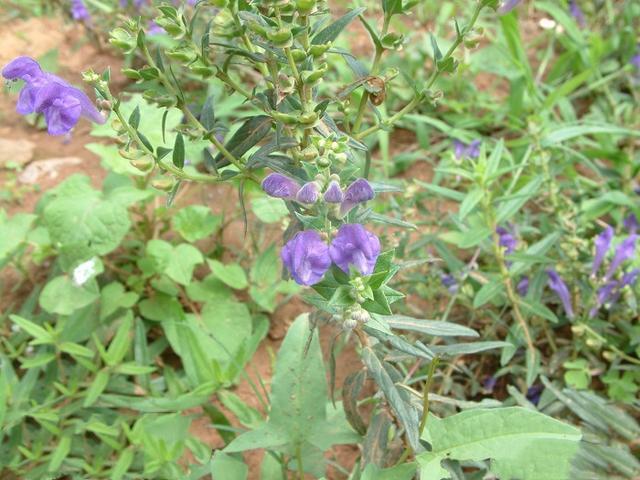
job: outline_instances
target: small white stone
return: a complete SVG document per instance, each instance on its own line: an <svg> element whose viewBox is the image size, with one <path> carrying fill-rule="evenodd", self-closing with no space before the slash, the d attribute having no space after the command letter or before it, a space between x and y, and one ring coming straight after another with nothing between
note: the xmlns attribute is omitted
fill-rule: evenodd
<svg viewBox="0 0 640 480"><path fill-rule="evenodd" d="M96 261L95 257L77 266L73 271L73 278L74 282L77 286L81 286L85 284L96 272Z"/></svg>

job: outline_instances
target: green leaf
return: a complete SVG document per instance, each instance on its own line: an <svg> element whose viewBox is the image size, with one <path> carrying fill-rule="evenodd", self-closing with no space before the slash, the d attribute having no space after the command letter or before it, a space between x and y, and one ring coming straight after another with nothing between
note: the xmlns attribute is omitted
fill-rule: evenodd
<svg viewBox="0 0 640 480"><path fill-rule="evenodd" d="M86 393L85 398L83 402L83 407L86 408L94 404L95 402L102 393L106 387L109 381L110 376L107 370L100 370L97 374L89 388Z"/></svg>
<svg viewBox="0 0 640 480"><path fill-rule="evenodd" d="M100 319L102 320L108 317L121 308L131 308L138 301L138 295L133 292L126 292L124 286L118 282L112 282L102 288L100 294Z"/></svg>
<svg viewBox="0 0 640 480"><path fill-rule="evenodd" d="M490 471L500 478L527 480L569 479L570 462L577 452L581 435L578 429L537 412L518 407L496 409L473 409L442 419L431 415L423 438L433 446L431 451L421 453L417 456L422 480L451 478L450 472L441 465L442 460L479 461L491 458Z"/></svg>
<svg viewBox="0 0 640 480"><path fill-rule="evenodd" d="M208 260L208 264L215 275L228 286L237 290L242 290L248 287L248 281L244 270L239 264L235 263L228 264L226 265L217 260Z"/></svg>
<svg viewBox="0 0 640 480"><path fill-rule="evenodd" d="M236 158L240 158L248 151L259 143L271 130L272 120L271 116L262 115L258 115L248 119L235 133L225 146L226 150L232 154ZM219 153L214 160L218 166L223 162L225 158L223 154Z"/></svg>
<svg viewBox="0 0 640 480"><path fill-rule="evenodd" d="M4 219L0 210L0 262L7 257L22 243L26 240L27 235L31 228L37 216L28 214L16 214L8 220Z"/></svg>
<svg viewBox="0 0 640 480"><path fill-rule="evenodd" d="M133 330L133 316L129 310L122 320L107 350L105 357L105 361L110 367L118 364L123 360L129 349L132 340Z"/></svg>
<svg viewBox="0 0 640 480"><path fill-rule="evenodd" d="M541 175L534 178L517 192L506 199L498 199L499 205L496 216L497 223L502 223L508 220L517 212L536 194L543 182L543 177Z"/></svg>
<svg viewBox="0 0 640 480"><path fill-rule="evenodd" d="M312 40L312 44L317 45L324 44L328 42L333 42L347 25L367 9L360 7L350 11L340 18L334 21L327 27L322 30L315 35Z"/></svg>
<svg viewBox="0 0 640 480"><path fill-rule="evenodd" d="M413 463L404 463L406 464L401 464L394 467L382 469L373 464L368 464L362 473L360 480L412 480L414 477L417 470L417 464Z"/></svg>
<svg viewBox="0 0 640 480"><path fill-rule="evenodd" d="M124 451L119 452L118 459L111 472L110 480L121 480L127 472L134 459L134 451L132 447L131 447L123 450Z"/></svg>
<svg viewBox="0 0 640 480"><path fill-rule="evenodd" d="M70 452L72 439L70 435L64 435L60 440L51 457L47 470L49 472L58 472L64 461Z"/></svg>
<svg viewBox="0 0 640 480"><path fill-rule="evenodd" d="M40 326L31 321L17 315L10 315L9 317L13 323L17 325L26 332L33 337L40 343L44 344L49 343L54 343L54 339L53 335L46 330Z"/></svg>
<svg viewBox="0 0 640 480"><path fill-rule="evenodd" d="M185 146L183 137L181 133L178 133L175 140L172 157L173 164L177 167L181 169L184 167L185 159Z"/></svg>
<svg viewBox="0 0 640 480"><path fill-rule="evenodd" d="M403 399L394 382L375 353L371 348L365 348L362 355L362 359L367 368L369 373L383 392L389 404L396 414L405 429L409 442L416 451L421 449L418 439L418 415L414 407Z"/></svg>
<svg viewBox="0 0 640 480"><path fill-rule="evenodd" d="M243 462L241 457L237 457L230 455L218 450L214 453L211 465L211 474L213 479L218 478L228 480L246 480L248 475L248 466Z"/></svg>
<svg viewBox="0 0 640 480"><path fill-rule="evenodd" d="M464 326L449 322L429 320L417 319L411 317L400 315L392 315L384 318L389 327L393 329L414 331L434 336L458 336L477 337L480 335L474 330Z"/></svg>
<svg viewBox="0 0 640 480"><path fill-rule="evenodd" d="M204 261L202 254L197 248L189 244L181 244L174 248L170 256L168 265L165 272L171 279L180 284L184 285L188 285L191 281L195 267Z"/></svg>
<svg viewBox="0 0 640 480"><path fill-rule="evenodd" d="M478 308L493 300L504 292L504 287L500 280L493 280L488 283L484 284L476 294L474 298L473 305L474 308Z"/></svg>
<svg viewBox="0 0 640 480"><path fill-rule="evenodd" d="M203 205L190 205L180 210L172 218L172 224L174 229L188 242L193 242L211 236L219 227L223 218L218 215L213 215L210 209Z"/></svg>
<svg viewBox="0 0 640 480"><path fill-rule="evenodd" d="M39 304L45 311L62 315L69 315L75 311L92 303L99 298L100 295L95 280L90 281L81 286L76 285L72 279L65 275L54 278L48 282L39 297Z"/></svg>
<svg viewBox="0 0 640 480"><path fill-rule="evenodd" d="M73 356L78 356L82 357L91 358L94 356L94 352L90 349L84 346L75 343L69 342L64 342L58 345L58 349Z"/></svg>
<svg viewBox="0 0 640 480"><path fill-rule="evenodd" d="M482 342L477 342L443 345L435 345L428 347L435 353L441 355L447 355L452 356L477 353L488 350L510 347L513 344L503 341L480 341Z"/></svg>
<svg viewBox="0 0 640 480"><path fill-rule="evenodd" d="M273 198L265 195L251 199L252 211L260 221L264 223L275 223L280 221L287 216L289 212L284 201L278 198Z"/></svg>

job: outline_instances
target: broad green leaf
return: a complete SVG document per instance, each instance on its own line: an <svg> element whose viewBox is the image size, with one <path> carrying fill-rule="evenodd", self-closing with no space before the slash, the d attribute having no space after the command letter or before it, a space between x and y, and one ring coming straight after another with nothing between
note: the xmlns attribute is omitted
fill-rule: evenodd
<svg viewBox="0 0 640 480"><path fill-rule="evenodd" d="M430 415L423 438L432 445L432 450L418 455L417 460L420 466L421 480L428 480L452 478L450 474L441 464L442 460L481 461L491 458L490 471L502 479L538 480L561 479L569 479L570 462L576 454L581 436L580 431L574 427L537 412L519 407L495 409L473 409L442 419Z"/></svg>
<svg viewBox="0 0 640 480"><path fill-rule="evenodd" d="M189 244L181 244L174 248L170 256L168 265L165 272L169 278L182 285L188 285L191 281L195 266L203 262L204 258L199 250Z"/></svg>
<svg viewBox="0 0 640 480"><path fill-rule="evenodd" d="M193 242L210 236L219 228L222 219L221 216L213 215L210 209L203 205L191 205L182 209L172 217L172 224L174 229L188 242Z"/></svg>
<svg viewBox="0 0 640 480"><path fill-rule="evenodd" d="M236 263L226 264L226 265L217 260L208 260L208 264L215 275L223 282L230 287L239 290L247 288L248 282L245 272L240 265Z"/></svg>
<svg viewBox="0 0 640 480"><path fill-rule="evenodd" d="M241 456L238 457L230 455L219 450L214 453L211 465L211 472L212 478L216 479L216 478L228 480L246 480L248 475L248 466L243 461Z"/></svg>
<svg viewBox="0 0 640 480"><path fill-rule="evenodd" d="M213 339L207 348L207 352L210 357L215 358L221 362L227 363L231 360L230 355L234 355L249 338L252 330L252 322L250 312L245 304L232 300L227 301L211 302L205 304L201 312L202 334L209 336Z"/></svg>
<svg viewBox="0 0 640 480"><path fill-rule="evenodd" d="M85 145L85 148L100 157L102 167L115 173L120 175L143 176L146 174L132 165L129 160L121 156L117 145L108 145L97 143L90 143Z"/></svg>
<svg viewBox="0 0 640 480"><path fill-rule="evenodd" d="M278 198L274 198L266 196L261 196L252 199L251 202L253 212L260 221L264 223L275 223L280 221L288 215L288 210L283 200Z"/></svg>
<svg viewBox="0 0 640 480"><path fill-rule="evenodd" d="M106 255L119 246L124 236L128 232L130 225L129 215L126 206L116 202L105 199L101 192L95 190L90 186L88 177L72 176L55 189L53 194L54 198L48 203L43 212L43 219L49 231L53 244L63 247L65 253L73 258L82 257L82 261L94 255Z"/></svg>
<svg viewBox="0 0 640 480"><path fill-rule="evenodd" d="M28 233L37 216L28 214L17 214L5 221L0 210L0 262L15 250L19 245L25 241Z"/></svg>
<svg viewBox="0 0 640 480"><path fill-rule="evenodd" d="M64 275L55 278L48 282L39 297L39 304L45 311L62 315L69 315L75 311L92 303L100 297L97 284L94 279L79 287L70 277Z"/></svg>
<svg viewBox="0 0 640 480"><path fill-rule="evenodd" d="M100 319L105 319L115 312L120 308L130 308L135 304L138 299L138 295L133 292L127 292L122 284L118 282L113 282L101 288L100 297Z"/></svg>

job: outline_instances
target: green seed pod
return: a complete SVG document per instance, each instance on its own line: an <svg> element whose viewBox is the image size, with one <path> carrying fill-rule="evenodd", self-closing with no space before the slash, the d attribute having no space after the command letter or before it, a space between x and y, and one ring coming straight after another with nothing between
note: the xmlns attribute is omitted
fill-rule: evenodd
<svg viewBox="0 0 640 480"><path fill-rule="evenodd" d="M301 114L298 118L300 123L304 125L312 125L316 123L318 121L319 117L317 113L318 112L306 112Z"/></svg>
<svg viewBox="0 0 640 480"><path fill-rule="evenodd" d="M116 28L110 32L110 36L109 43L110 43L121 50L126 53L130 53L135 49L136 45L136 39L126 30L122 28Z"/></svg>
<svg viewBox="0 0 640 480"><path fill-rule="evenodd" d="M318 157L318 151L316 147L312 146L307 146L302 152L302 157L304 161L310 162L314 160Z"/></svg>
<svg viewBox="0 0 640 480"><path fill-rule="evenodd" d="M119 152L120 156L126 159L131 160L139 159L143 154L143 152L137 148L133 147L128 149L123 148L119 149Z"/></svg>
<svg viewBox="0 0 640 480"><path fill-rule="evenodd" d="M305 60L307 56L305 52L304 51L299 49L296 49L291 51L292 56L294 60L296 63L300 63Z"/></svg>
<svg viewBox="0 0 640 480"><path fill-rule="evenodd" d="M331 160L324 156L320 156L322 157L318 157L316 161L316 166L317 164L318 168L323 169L329 168L332 164Z"/></svg>
<svg viewBox="0 0 640 480"><path fill-rule="evenodd" d="M153 159L149 156L145 156L140 158L130 160L130 164L135 168L143 172L147 172L152 169L155 163Z"/></svg>
<svg viewBox="0 0 640 480"><path fill-rule="evenodd" d="M276 47L285 48L290 47L293 43L293 38L292 31L285 27L276 30L268 31L267 33L267 37Z"/></svg>
<svg viewBox="0 0 640 480"><path fill-rule="evenodd" d="M306 72L303 73L303 83L312 86L320 82L322 78L326 73L329 68L325 65L318 69Z"/></svg>
<svg viewBox="0 0 640 480"><path fill-rule="evenodd" d="M295 9L302 15L308 15L314 12L316 5L316 0L296 0L296 4Z"/></svg>
<svg viewBox="0 0 640 480"><path fill-rule="evenodd" d="M275 121L282 123L286 125L294 125L298 124L298 117L293 115L281 112L274 111L270 113L272 117Z"/></svg>
<svg viewBox="0 0 640 480"><path fill-rule="evenodd" d="M191 64L187 67L193 72L197 74L202 76L204 78L212 77L215 73L215 69L212 67L206 65L200 61L197 61Z"/></svg>
<svg viewBox="0 0 640 480"><path fill-rule="evenodd" d="M255 21L251 21L246 24L248 29L252 32L258 35L263 38L267 39L267 30L259 23Z"/></svg>
<svg viewBox="0 0 640 480"><path fill-rule="evenodd" d="M384 36L380 40L383 47L387 49L400 49L404 40L404 35L396 33L389 33Z"/></svg>
<svg viewBox="0 0 640 480"><path fill-rule="evenodd" d="M155 179L151 183L152 187L162 191L167 192L171 191L175 183L174 177L160 177Z"/></svg>
<svg viewBox="0 0 640 480"><path fill-rule="evenodd" d="M128 78L135 80L138 80L142 78L138 71L134 69L126 68L125 68L121 70L124 75Z"/></svg>
<svg viewBox="0 0 640 480"><path fill-rule="evenodd" d="M331 48L332 44L332 42L326 42L328 43L317 45L312 45L309 49L309 53L315 58L319 57L323 55Z"/></svg>

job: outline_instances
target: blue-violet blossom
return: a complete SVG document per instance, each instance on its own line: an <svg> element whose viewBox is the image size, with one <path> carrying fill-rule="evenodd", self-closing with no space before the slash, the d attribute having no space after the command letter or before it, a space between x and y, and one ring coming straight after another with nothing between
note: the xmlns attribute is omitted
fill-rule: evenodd
<svg viewBox="0 0 640 480"><path fill-rule="evenodd" d="M306 204L312 204L316 203L320 195L320 191L317 182L313 181L304 184L296 194L296 200L301 203Z"/></svg>
<svg viewBox="0 0 640 480"><path fill-rule="evenodd" d="M22 56L15 59L5 66L1 75L8 80L22 79L25 83L20 93L16 108L17 112L24 115L34 113L39 113L44 115L48 128L48 133L52 135L60 135L68 133L77 123L82 115L83 116L97 123L104 123L105 119L96 108L84 92L70 85L64 80L53 74L43 71L38 63L34 59Z"/></svg>
<svg viewBox="0 0 640 480"><path fill-rule="evenodd" d="M571 15L576 21L580 27L584 27L586 24L586 20L584 14L578 4L576 0L570 0L569 9Z"/></svg>
<svg viewBox="0 0 640 480"><path fill-rule="evenodd" d="M381 248L380 242L376 235L368 231L361 224L344 224L339 229L329 248L331 259L341 270L348 274L350 264L363 275L369 275L373 273Z"/></svg>
<svg viewBox="0 0 640 480"><path fill-rule="evenodd" d="M595 277L609 249L614 235L614 231L611 226L607 226L594 240L595 248L595 254L594 259L592 265L592 270L591 274Z"/></svg>
<svg viewBox="0 0 640 480"><path fill-rule="evenodd" d="M294 180L286 176L279 173L271 173L262 181L262 189L270 196L287 200L294 200L301 186Z"/></svg>
<svg viewBox="0 0 640 480"><path fill-rule="evenodd" d="M505 14L509 12L515 8L521 1L522 0L504 0L498 10L499 14Z"/></svg>
<svg viewBox="0 0 640 480"><path fill-rule="evenodd" d="M459 160L463 158L472 158L474 159L478 157L480 153L480 149L481 141L477 140L472 141L469 145L467 145L457 139L453 141L454 147L454 154L456 159Z"/></svg>
<svg viewBox="0 0 640 480"><path fill-rule="evenodd" d="M635 255L637 234L632 234L619 244L615 251L614 257L605 276L605 280L610 280L620 265L627 260L631 259Z"/></svg>
<svg viewBox="0 0 640 480"><path fill-rule="evenodd" d="M361 178L356 180L348 186L344 194L344 198L340 210L341 215L344 216L359 203L363 203L374 198L375 194L372 187L366 179Z"/></svg>
<svg viewBox="0 0 640 480"><path fill-rule="evenodd" d="M548 284L551 289L557 294L561 301L566 314L569 318L573 318L574 314L571 302L570 295L569 291L567 286L558 273L554 270L549 269L551 270L547 270L548 280Z"/></svg>
<svg viewBox="0 0 640 480"><path fill-rule="evenodd" d="M332 180L329 184L324 194L324 201L328 203L342 203L344 196L340 185L336 180Z"/></svg>
<svg viewBox="0 0 640 480"><path fill-rule="evenodd" d="M299 232L290 240L286 243L281 252L281 258L285 266L296 283L306 286L314 285L320 281L331 265L331 260L329 254L329 248L326 243L322 240L318 232L311 230Z"/></svg>
<svg viewBox="0 0 640 480"><path fill-rule="evenodd" d="M517 240L514 236L510 231L503 227L497 227L496 232L499 238L499 245L505 248L505 253L510 254L514 252L517 245Z"/></svg>
<svg viewBox="0 0 640 480"><path fill-rule="evenodd" d="M71 0L71 14L73 19L77 21L88 21L92 18L83 0Z"/></svg>

